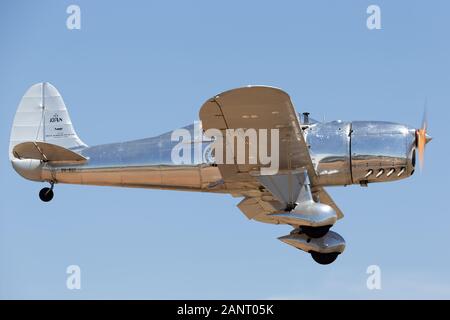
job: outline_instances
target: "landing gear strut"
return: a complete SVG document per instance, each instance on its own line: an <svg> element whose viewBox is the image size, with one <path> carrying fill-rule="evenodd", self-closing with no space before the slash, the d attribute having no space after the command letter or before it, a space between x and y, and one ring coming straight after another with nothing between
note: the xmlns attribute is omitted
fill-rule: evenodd
<svg viewBox="0 0 450 320"><path fill-rule="evenodd" d="M53 188L54 186L54 182L50 182L50 188L46 187L41 189L39 193L39 198L44 202L48 202L52 200L54 196Z"/></svg>

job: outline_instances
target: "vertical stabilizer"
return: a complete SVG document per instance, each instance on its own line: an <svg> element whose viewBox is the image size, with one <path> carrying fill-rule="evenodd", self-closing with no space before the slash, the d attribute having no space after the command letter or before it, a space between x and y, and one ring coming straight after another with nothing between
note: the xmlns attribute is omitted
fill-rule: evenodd
<svg viewBox="0 0 450 320"><path fill-rule="evenodd" d="M44 142L60 146L69 149L74 149L81 148L86 146L77 135L73 127L68 111L60 94L54 86L47 82L41 82L30 87L22 98L16 113L13 124L10 139L9 155L10 159L14 159L12 152L13 148L20 143L27 142Z"/></svg>

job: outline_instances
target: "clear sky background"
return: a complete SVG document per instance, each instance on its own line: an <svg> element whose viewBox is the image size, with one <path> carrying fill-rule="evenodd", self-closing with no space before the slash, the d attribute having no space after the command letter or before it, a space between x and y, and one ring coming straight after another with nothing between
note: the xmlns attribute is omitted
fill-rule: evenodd
<svg viewBox="0 0 450 320"><path fill-rule="evenodd" d="M2 1L0 5L0 195L0 298L137 298L165 299L272 298L304 299L313 298L450 298L450 222L448 180L450 97L450 3L446 1L206 1ZM289 93L299 112L310 111L314 118L329 120L387 120L419 127L425 100L428 96L429 130L434 139L427 147L425 170L411 178L395 183L328 189L346 215L333 228L346 239L347 248L334 264L320 267L308 255L275 239L290 232L290 227L269 225L247 220L235 205L240 201L227 195L85 186L57 185L54 200L46 204L39 201L38 192L45 185L24 180L13 171L8 158L9 133L18 103L29 86L40 81L50 81L61 92L79 136L90 145L148 137L186 125L198 119L198 110L206 99L221 91L249 84L264 84L280 87ZM374 3L381 7L382 30L369 31L366 26L366 7ZM73 264L81 266L81 290L67 290L66 285L66 267ZM81 30L67 30L66 9L71 3L81 6ZM370 291L366 288L367 266L380 265L382 289Z"/></svg>

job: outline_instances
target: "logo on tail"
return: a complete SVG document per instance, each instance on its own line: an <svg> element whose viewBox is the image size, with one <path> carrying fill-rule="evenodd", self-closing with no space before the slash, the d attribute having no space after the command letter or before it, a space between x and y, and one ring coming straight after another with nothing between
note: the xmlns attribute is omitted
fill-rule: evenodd
<svg viewBox="0 0 450 320"><path fill-rule="evenodd" d="M56 112L50 119L50 123L61 122L63 122L63 120Z"/></svg>

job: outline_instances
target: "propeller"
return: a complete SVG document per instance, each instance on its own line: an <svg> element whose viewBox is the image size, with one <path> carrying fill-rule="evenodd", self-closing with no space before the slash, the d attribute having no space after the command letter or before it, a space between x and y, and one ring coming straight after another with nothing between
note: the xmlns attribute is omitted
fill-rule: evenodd
<svg viewBox="0 0 450 320"><path fill-rule="evenodd" d="M421 128L416 130L416 145L418 150L419 158L420 168L422 171L424 164L424 159L425 145L432 140L432 137L427 134L427 114L426 101L425 104L422 123L422 124Z"/></svg>

